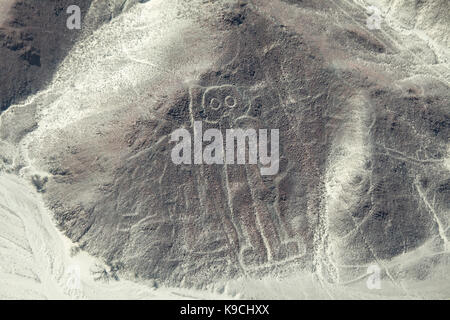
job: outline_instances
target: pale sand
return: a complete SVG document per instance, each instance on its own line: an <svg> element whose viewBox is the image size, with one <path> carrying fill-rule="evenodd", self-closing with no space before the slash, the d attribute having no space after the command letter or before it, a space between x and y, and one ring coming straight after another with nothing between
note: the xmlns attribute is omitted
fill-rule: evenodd
<svg viewBox="0 0 450 320"><path fill-rule="evenodd" d="M8 16L10 10L15 0L1 0L0 3L0 26L4 23Z"/></svg>

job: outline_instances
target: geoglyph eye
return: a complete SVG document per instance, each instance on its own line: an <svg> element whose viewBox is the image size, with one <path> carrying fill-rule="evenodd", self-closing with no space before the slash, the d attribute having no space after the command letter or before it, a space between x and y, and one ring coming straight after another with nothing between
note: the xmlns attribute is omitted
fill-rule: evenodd
<svg viewBox="0 0 450 320"><path fill-rule="evenodd" d="M235 98L231 96L227 96L225 99L225 105L230 108L234 108L237 104L237 102Z"/></svg>
<svg viewBox="0 0 450 320"><path fill-rule="evenodd" d="M221 86L214 86L206 88L203 95L202 100L202 107L204 111L203 117L211 122L218 121L224 116L228 116L232 118L232 119L239 115L243 105L242 98L239 93L235 86L229 85L223 85Z"/></svg>
<svg viewBox="0 0 450 320"><path fill-rule="evenodd" d="M213 97L210 101L209 107L213 109L214 110L218 110L221 106L222 105L220 101L218 99L214 98Z"/></svg>

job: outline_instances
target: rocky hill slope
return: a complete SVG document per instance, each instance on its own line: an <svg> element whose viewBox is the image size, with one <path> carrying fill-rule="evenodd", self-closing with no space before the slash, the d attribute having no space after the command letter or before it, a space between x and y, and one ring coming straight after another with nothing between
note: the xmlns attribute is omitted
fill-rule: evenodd
<svg viewBox="0 0 450 320"><path fill-rule="evenodd" d="M19 62L17 50L7 54L15 56L14 77L27 77L2 91L8 110L1 115L0 131L1 169L34 181L62 231L81 248L113 265L122 277L136 281L152 279L167 285L204 287L233 279L286 278L310 274L320 290L335 298L338 292L365 285L368 267L375 266L381 270L382 294L409 297L449 297L450 129L448 42L448 17L432 13L448 10L448 1L419 1L409 17L400 13L407 2L396 1L388 8L384 2L308 0L211 1L155 0L143 3L92 5L85 15L86 23L76 41L61 37L62 63L44 65L44 61L56 61L51 47L40 47L41 66ZM257 165L177 165L172 162L170 134L181 127L191 130L196 119L215 127L279 129L280 139L280 171L274 176L262 176ZM32 96L25 94L38 90L27 75L45 67L50 81ZM367 23L373 4L381 11L380 28L371 28ZM213 98L226 104L225 97L234 99L233 111L217 111L212 104ZM27 98L9 106L17 93ZM104 12L116 12L103 24ZM401 27L406 20L411 29Z"/></svg>

